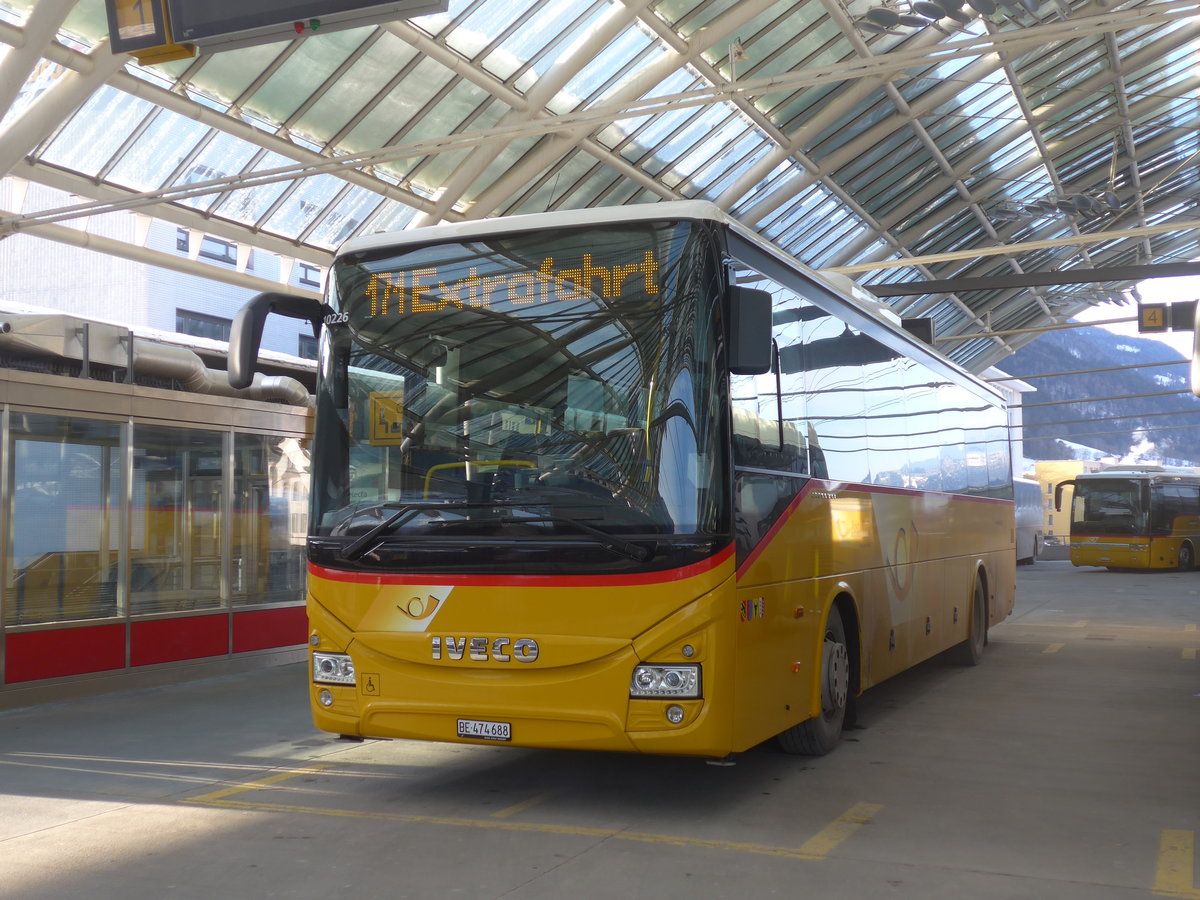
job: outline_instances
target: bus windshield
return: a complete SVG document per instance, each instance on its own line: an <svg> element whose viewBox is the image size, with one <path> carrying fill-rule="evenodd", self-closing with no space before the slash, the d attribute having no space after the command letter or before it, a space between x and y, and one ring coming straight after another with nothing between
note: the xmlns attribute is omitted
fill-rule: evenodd
<svg viewBox="0 0 1200 900"><path fill-rule="evenodd" d="M1076 482L1072 510L1072 532L1078 534L1111 535L1147 534L1145 491L1144 483L1127 479L1080 479Z"/></svg>
<svg viewBox="0 0 1200 900"><path fill-rule="evenodd" d="M618 228L599 226L366 251L344 257L334 266L335 294L322 349L318 402L312 526L313 536L341 540L340 555L366 565L399 561L375 548L470 545L477 564L540 543L570 554L572 564L671 565L669 543L682 537L718 537L727 517L718 372L720 274L710 233L690 223L642 223ZM450 557L438 556L438 567L455 564Z"/></svg>

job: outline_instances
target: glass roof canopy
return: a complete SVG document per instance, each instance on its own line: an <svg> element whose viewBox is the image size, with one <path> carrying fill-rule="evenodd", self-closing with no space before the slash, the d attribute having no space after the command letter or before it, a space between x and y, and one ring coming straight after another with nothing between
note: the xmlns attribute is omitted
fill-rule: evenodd
<svg viewBox="0 0 1200 900"><path fill-rule="evenodd" d="M453 0L444 14L229 51L152 67L109 54L101 0L0 0L0 171L81 197L70 207L0 211L0 231L43 232L54 223L129 209L321 266L349 236L486 216L693 198L712 200L807 264L872 285L1188 261L1199 256L1197 159L1200 152L1200 20L1197 0L1114 3L1059 0L974 0L931 19L928 4L896 0ZM887 299L901 315L933 317L943 352L974 371L997 362L1034 335L1001 333L1044 325L1130 288L1126 280L1048 287L969 286Z"/></svg>

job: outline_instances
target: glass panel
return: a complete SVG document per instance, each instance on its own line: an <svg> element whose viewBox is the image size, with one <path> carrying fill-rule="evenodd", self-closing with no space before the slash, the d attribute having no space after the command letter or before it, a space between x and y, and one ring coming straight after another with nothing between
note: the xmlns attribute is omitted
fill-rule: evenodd
<svg viewBox="0 0 1200 900"><path fill-rule="evenodd" d="M283 63L244 105L246 112L272 122L285 122L334 72L371 34L371 28L357 28L320 35L320 40L306 40ZM370 98L354 92L354 83L342 81L337 85L344 104L349 107L360 106Z"/></svg>
<svg viewBox="0 0 1200 900"><path fill-rule="evenodd" d="M232 191L217 207L221 216L248 224L257 223L258 219L275 201L278 196L290 186L291 182L282 181L276 183ZM294 161L276 153L267 153L249 171L254 172L294 165Z"/></svg>
<svg viewBox="0 0 1200 900"><path fill-rule="evenodd" d="M153 105L105 85L93 94L56 137L41 157L46 162L89 175L96 175L145 117L154 111Z"/></svg>
<svg viewBox="0 0 1200 900"><path fill-rule="evenodd" d="M130 548L131 613L151 614L220 606L220 578L223 535L222 494L222 433L177 427L135 425Z"/></svg>
<svg viewBox="0 0 1200 900"><path fill-rule="evenodd" d="M231 582L234 605L295 602L303 600L305 579L305 543L308 515L308 450L299 439L273 436L237 434L235 438L233 521L233 540Z"/></svg>
<svg viewBox="0 0 1200 900"><path fill-rule="evenodd" d="M709 380L717 367L715 336L719 276L706 232L673 222L529 232L415 248L383 248L343 257L333 272L338 319L326 331L319 396L313 530L322 553L338 553L339 564L374 565L392 553L444 553L438 565L490 565L514 548L532 567L563 566L565 552L582 567L665 566L695 553L695 535L713 535L723 522L726 493L719 460L717 391ZM653 552L612 538L654 542ZM463 540L482 548L477 555L460 553ZM375 540L389 548L367 554Z"/></svg>
<svg viewBox="0 0 1200 900"><path fill-rule="evenodd" d="M5 625L22 625L104 617L117 614L116 578L118 529L117 524L120 428L117 423L15 412L12 417L12 517L21 527L12 529L10 552L13 566L7 586Z"/></svg>
<svg viewBox="0 0 1200 900"><path fill-rule="evenodd" d="M164 110L121 158L108 177L111 181L140 191L158 188L210 130L208 127Z"/></svg>
<svg viewBox="0 0 1200 900"><path fill-rule="evenodd" d="M392 78L407 65L416 52L393 35L384 33L339 80L335 88L324 92L292 127L293 132L305 135L322 144L331 139L384 89ZM393 122L392 135L397 130ZM364 145L355 149L367 149Z"/></svg>

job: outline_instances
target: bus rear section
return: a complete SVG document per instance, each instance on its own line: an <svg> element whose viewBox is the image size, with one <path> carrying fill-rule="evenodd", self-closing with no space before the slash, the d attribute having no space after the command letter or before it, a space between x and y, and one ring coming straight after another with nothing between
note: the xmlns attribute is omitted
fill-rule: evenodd
<svg viewBox="0 0 1200 900"><path fill-rule="evenodd" d="M1164 467L1148 466L1133 468L1111 468L1081 475L1056 487L1056 506L1061 509L1064 488L1073 487L1071 505L1070 560L1074 566L1095 566L1113 569L1194 569L1200 542L1200 477L1190 473L1173 471Z"/></svg>

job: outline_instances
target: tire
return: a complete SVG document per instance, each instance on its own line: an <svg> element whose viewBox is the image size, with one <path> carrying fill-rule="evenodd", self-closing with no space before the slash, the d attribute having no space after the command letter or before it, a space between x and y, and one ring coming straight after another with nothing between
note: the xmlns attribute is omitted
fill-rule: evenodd
<svg viewBox="0 0 1200 900"><path fill-rule="evenodd" d="M844 625L839 611L836 605L831 611L826 624L821 665L821 689L822 711L820 715L792 727L780 734L777 739L778 744L785 753L816 756L828 754L839 743L846 718L851 678L850 658Z"/></svg>
<svg viewBox="0 0 1200 900"><path fill-rule="evenodd" d="M1195 552L1191 544L1185 542L1180 547L1177 560L1177 566L1180 571L1191 571L1195 566Z"/></svg>
<svg viewBox="0 0 1200 900"><path fill-rule="evenodd" d="M950 661L963 666L975 666L980 663L986 645L988 625L986 593L982 578L977 575L975 581L967 639L950 649Z"/></svg>

